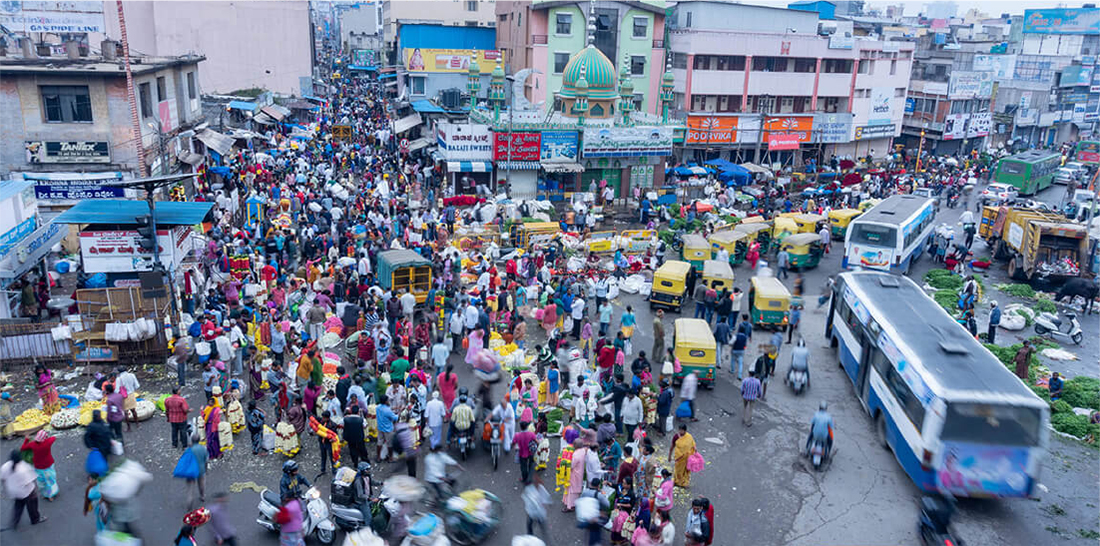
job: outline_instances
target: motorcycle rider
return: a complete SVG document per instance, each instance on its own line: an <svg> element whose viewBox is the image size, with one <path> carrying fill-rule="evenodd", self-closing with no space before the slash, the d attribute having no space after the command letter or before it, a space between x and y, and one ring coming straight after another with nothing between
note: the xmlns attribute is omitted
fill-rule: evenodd
<svg viewBox="0 0 1100 546"><path fill-rule="evenodd" d="M310 482L303 476L298 476L299 466L297 462L293 460L288 460L282 465L283 475L280 481L280 497L285 499L288 498L299 498L303 492L311 487Z"/></svg>
<svg viewBox="0 0 1100 546"><path fill-rule="evenodd" d="M371 466L369 462L361 461L357 466L357 475L352 490L352 501L354 506L359 510L363 517L364 526L369 527L371 522L371 511L370 504L374 499L371 482Z"/></svg>
<svg viewBox="0 0 1100 546"><path fill-rule="evenodd" d="M831 448L833 443L833 434L834 422L827 410L827 401L820 401L819 409L813 416L811 422L811 430L806 443L806 452L809 453L811 445L815 441L821 441L825 443L825 450L824 459L828 458L831 452Z"/></svg>
<svg viewBox="0 0 1100 546"><path fill-rule="evenodd" d="M787 377L789 382L792 372L797 371L803 371L806 375L806 383L808 386L810 379L810 374L808 364L810 350L806 347L804 338L800 338L797 346L791 351L791 362Z"/></svg>
<svg viewBox="0 0 1100 546"><path fill-rule="evenodd" d="M455 434L466 434L473 426L476 419L474 411L475 410L473 401L468 397L468 390L464 386L460 391L459 397L452 406L451 415L451 422L449 438Z"/></svg>

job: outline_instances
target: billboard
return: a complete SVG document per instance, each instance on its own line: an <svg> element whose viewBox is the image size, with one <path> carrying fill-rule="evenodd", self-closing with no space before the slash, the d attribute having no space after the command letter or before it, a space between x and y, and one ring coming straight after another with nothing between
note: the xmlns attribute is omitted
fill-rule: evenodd
<svg viewBox="0 0 1100 546"><path fill-rule="evenodd" d="M493 148L488 125L439 123L436 130L437 143L445 159L450 160L491 160Z"/></svg>
<svg viewBox="0 0 1100 546"><path fill-rule="evenodd" d="M631 127L585 127L583 138L583 153L585 157L633 157L650 156L657 157L672 155L673 132L671 127L641 126Z"/></svg>
<svg viewBox="0 0 1100 546"><path fill-rule="evenodd" d="M80 233L81 255L85 271L90 273L111 272L147 271L152 269L154 261L153 252L142 249L138 243L139 233L135 230L104 230L102 231L84 231ZM189 251L188 241L191 230L190 226L176 226L170 229L157 229L157 240L161 262L167 267L172 267L181 262Z"/></svg>
<svg viewBox="0 0 1100 546"><path fill-rule="evenodd" d="M993 79L991 72L961 71L953 71L950 78L949 89L948 95L951 100L958 99L986 98L991 96Z"/></svg>
<svg viewBox="0 0 1100 546"><path fill-rule="evenodd" d="M107 141L25 141L26 162L33 164L38 163L111 163L109 145Z"/></svg>
<svg viewBox="0 0 1100 546"><path fill-rule="evenodd" d="M15 0L0 2L0 24L13 32L69 33L106 33L103 10L104 3L93 1L49 1Z"/></svg>
<svg viewBox="0 0 1100 546"><path fill-rule="evenodd" d="M1051 9L1039 9L1025 10L1023 25L1023 32L1035 34L1077 34L1100 35L1100 10L1093 8L1055 8Z"/></svg>
<svg viewBox="0 0 1100 546"><path fill-rule="evenodd" d="M974 55L973 70L980 72L992 72L995 79L1014 79L1015 75L1016 55Z"/></svg>
<svg viewBox="0 0 1100 546"><path fill-rule="evenodd" d="M768 116L764 123L764 134L770 150L780 150L797 149L800 143L808 143L812 141L814 119L813 115L793 115L789 116Z"/></svg>
<svg viewBox="0 0 1100 546"><path fill-rule="evenodd" d="M967 138L983 137L989 135L992 128L993 119L991 112L979 112L971 115L967 126L966 133Z"/></svg>
<svg viewBox="0 0 1100 546"><path fill-rule="evenodd" d="M832 114L817 114L814 123L816 128L815 135L816 137L815 142L822 143L845 143L851 141L852 123L852 114L844 113L834 113Z"/></svg>
<svg viewBox="0 0 1100 546"><path fill-rule="evenodd" d="M945 118L943 133L943 140L952 140L961 139L966 137L966 125L969 114L949 114Z"/></svg>
<svg viewBox="0 0 1100 546"><path fill-rule="evenodd" d="M738 120L738 116L700 115L689 114L686 125L685 144L722 145L736 143Z"/></svg>
<svg viewBox="0 0 1100 546"><path fill-rule="evenodd" d="M476 55L479 68L483 74L488 74L496 64L504 61L502 53L498 50L448 49L404 48L403 53L404 62L407 72L434 73L466 73L469 69L471 57Z"/></svg>
<svg viewBox="0 0 1100 546"><path fill-rule="evenodd" d="M540 161L546 163L569 163L576 162L578 158L578 133L574 131L556 131L543 131L541 134Z"/></svg>
<svg viewBox="0 0 1100 546"><path fill-rule="evenodd" d="M894 90L892 87L872 88L871 97L871 102L868 115L868 125L888 125L892 123L893 114L892 109L892 103L894 96Z"/></svg>
<svg viewBox="0 0 1100 546"><path fill-rule="evenodd" d="M518 161L539 161L541 150L541 132L495 132L494 136L493 159L497 161L507 160Z"/></svg>
<svg viewBox="0 0 1100 546"><path fill-rule="evenodd" d="M892 124L887 125L869 125L856 127L853 140L860 140L880 138L892 138L895 134L896 125Z"/></svg>

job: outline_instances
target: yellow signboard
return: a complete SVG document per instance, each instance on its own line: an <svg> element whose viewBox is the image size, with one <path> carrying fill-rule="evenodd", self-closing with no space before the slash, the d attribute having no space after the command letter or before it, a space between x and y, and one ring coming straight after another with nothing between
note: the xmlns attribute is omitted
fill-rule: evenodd
<svg viewBox="0 0 1100 546"><path fill-rule="evenodd" d="M436 49L404 48L403 53L406 70L410 72L461 73L468 72L472 55L476 54L479 67L482 73L488 74L498 62L503 63L503 53L498 50L450 49Z"/></svg>

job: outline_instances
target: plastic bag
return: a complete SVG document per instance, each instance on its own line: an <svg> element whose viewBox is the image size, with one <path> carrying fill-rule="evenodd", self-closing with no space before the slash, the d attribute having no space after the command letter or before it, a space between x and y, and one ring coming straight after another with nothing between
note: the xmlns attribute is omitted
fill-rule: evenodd
<svg viewBox="0 0 1100 546"><path fill-rule="evenodd" d="M197 479L200 475L200 470L196 459L192 450L189 448L184 450L179 458L176 466L173 472L174 477L186 479Z"/></svg>
<svg viewBox="0 0 1100 546"><path fill-rule="evenodd" d="M687 469L691 472L697 472L702 471L705 467L705 462L701 454L697 451L689 456L686 463Z"/></svg>
<svg viewBox="0 0 1100 546"><path fill-rule="evenodd" d="M59 341L72 339L72 328L68 326L62 325L51 329L52 337L54 341Z"/></svg>
<svg viewBox="0 0 1100 546"><path fill-rule="evenodd" d="M690 418L692 413L689 401L684 400L680 403L675 412L675 418Z"/></svg>
<svg viewBox="0 0 1100 546"><path fill-rule="evenodd" d="M86 459L85 466L86 473L90 475L101 476L105 475L109 469L107 461L104 455L97 449L93 448L88 454Z"/></svg>
<svg viewBox="0 0 1100 546"><path fill-rule="evenodd" d="M115 531L104 530L99 532L95 536L95 546L141 546L143 541L126 533Z"/></svg>

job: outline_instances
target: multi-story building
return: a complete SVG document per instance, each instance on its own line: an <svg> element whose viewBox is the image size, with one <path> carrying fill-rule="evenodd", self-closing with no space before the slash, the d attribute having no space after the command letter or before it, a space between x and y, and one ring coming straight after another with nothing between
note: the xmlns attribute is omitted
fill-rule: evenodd
<svg viewBox="0 0 1100 546"><path fill-rule="evenodd" d="M669 18L669 38L675 84L673 105L678 115L687 117L686 154L713 156L727 152L735 160L785 161L832 156L883 156L892 150L892 140L899 132L912 60L912 43L876 40L851 36L851 24L842 21L822 23L817 12L706 1L678 2Z"/></svg>
<svg viewBox="0 0 1100 546"><path fill-rule="evenodd" d="M344 50L351 52L353 62L367 66L375 66L378 62L376 56L382 52L383 40L382 9L382 2L359 2L349 5L336 6L341 45Z"/></svg>
<svg viewBox="0 0 1100 546"><path fill-rule="evenodd" d="M573 53L585 47L591 3L538 0L497 1L497 45L504 54L506 72L513 75L523 69L534 69L524 83L525 97L535 105L543 104L543 109L554 109L554 91L562 88L566 66ZM616 74L608 76L613 78L625 68L632 80L637 111L660 114L659 87L666 62L664 46L665 28L665 6L663 1L595 1L594 44L613 64Z"/></svg>
<svg viewBox="0 0 1100 546"><path fill-rule="evenodd" d="M382 6L383 39L387 57L386 65L401 65L401 55L400 30L401 26L410 24L423 25L493 28L495 24L495 0L385 0ZM466 48L470 46L462 43L452 43L448 47Z"/></svg>

